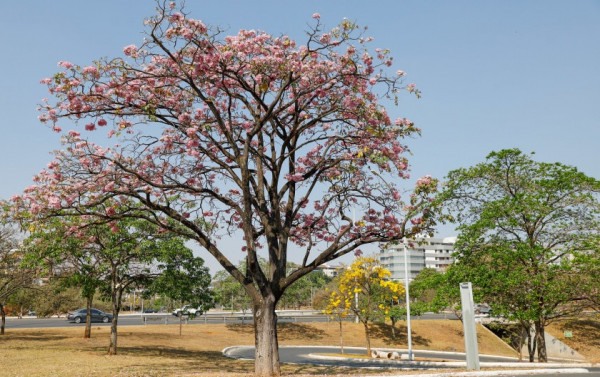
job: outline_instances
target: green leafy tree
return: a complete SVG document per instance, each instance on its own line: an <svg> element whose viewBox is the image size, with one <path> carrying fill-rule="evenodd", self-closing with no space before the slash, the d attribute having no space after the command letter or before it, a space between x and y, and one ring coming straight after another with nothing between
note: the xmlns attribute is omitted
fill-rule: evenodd
<svg viewBox="0 0 600 377"><path fill-rule="evenodd" d="M195 257L190 249L184 248L182 243L171 243L163 247L158 267L162 272L145 287L144 295L147 297L158 294L169 299L186 303L205 312L214 306L214 298L210 288L211 278L208 269L204 264L204 260L199 257ZM180 336L182 329L182 315L180 315Z"/></svg>
<svg viewBox="0 0 600 377"><path fill-rule="evenodd" d="M221 270L216 273L213 279L213 288L216 300L223 308L229 308L232 312L237 311L242 312L242 319L244 322L246 313L250 311L252 307L252 301L239 282L225 271Z"/></svg>
<svg viewBox="0 0 600 377"><path fill-rule="evenodd" d="M0 224L0 322L0 335L4 335L5 331L6 317L6 305L11 298L23 289L31 286L35 277L35 270L22 267L23 251L19 244L15 231L11 226Z"/></svg>
<svg viewBox="0 0 600 377"><path fill-rule="evenodd" d="M577 312L579 308L575 305L580 295L577 288L580 276L576 273L585 267L577 265L584 260L576 256L589 252L590 240L598 238L598 222L599 206L597 194L600 188L600 183L572 167L557 163L537 162L517 149L489 153L487 161L472 167L449 172L447 186L439 198L444 201L449 212L459 224L460 235L455 246L459 270L482 291L483 296L496 313L504 315L508 318L531 324L536 333L530 355L531 360L536 347L539 361L547 361L545 342L545 326L554 319Z"/></svg>
<svg viewBox="0 0 600 377"><path fill-rule="evenodd" d="M313 271L298 280L288 288L282 297L279 304L279 308L286 308L299 309L302 307L312 307L315 293L326 286L332 279L328 277L321 271ZM297 264L290 264L290 269L298 268Z"/></svg>
<svg viewBox="0 0 600 377"><path fill-rule="evenodd" d="M80 284L89 309L94 292L98 289L102 295L110 301L113 315L108 353L112 355L117 354L118 328L118 321L124 293L133 289L147 287L162 271L166 265L159 262L168 262L179 253L186 255L190 250L185 247L183 239L173 233L165 231L143 218L137 218L133 215L119 220L106 219L79 214L68 215L58 212L53 216L27 223L33 232L28 249L31 253L30 258L44 260L48 266L62 267L67 285ZM111 202L114 207L126 206L130 212L136 208L122 201L118 203ZM22 218L27 219L27 213L21 213Z"/></svg>
<svg viewBox="0 0 600 377"><path fill-rule="evenodd" d="M14 307L18 317L22 317L27 314L31 310L36 311L35 306L39 296L40 290L39 288L32 286L32 287L19 290L9 298L8 303L11 307Z"/></svg>
<svg viewBox="0 0 600 377"><path fill-rule="evenodd" d="M33 307L39 317L46 317L55 316L60 317L69 311L84 305L86 300L82 297L80 288L65 286L62 278L51 278L44 285L36 289L36 301Z"/></svg>
<svg viewBox="0 0 600 377"><path fill-rule="evenodd" d="M431 268L425 268L410 282L410 297L413 302L411 302L411 311L414 306L416 311L428 312L426 311L437 312L450 306L451 306L449 300L443 298L448 298L447 294L443 296L441 294L443 290L446 278L444 273Z"/></svg>
<svg viewBox="0 0 600 377"><path fill-rule="evenodd" d="M76 287L84 299L87 310L84 338L91 338L91 311L95 294L101 285L105 270L101 265L104 261L97 257L98 246L90 240L92 230L88 228L83 231L74 231L77 227L84 226L82 217L70 216L72 217L54 217L28 226L29 236L23 244L26 251L25 264L40 268L45 277L56 280L60 283L55 285L55 290L66 289L70 287ZM49 307L39 313L47 313L47 309L54 311ZM71 307L66 310L74 309Z"/></svg>
<svg viewBox="0 0 600 377"><path fill-rule="evenodd" d="M598 278L600 275L600 237L590 240L587 246L587 252L584 252L577 255L574 263L578 266L578 270L574 271L577 277L580 298L584 306L588 309L594 310L596 312L600 312L600 285L598 282Z"/></svg>
<svg viewBox="0 0 600 377"><path fill-rule="evenodd" d="M93 244L97 249L95 256L100 261L105 274L102 279L101 291L111 299L113 316L108 354L117 354L117 334L118 316L121 308L123 293L136 288L142 288L151 284L151 281L161 273L157 268L157 262L165 259L165 254L171 255L178 250L183 251L187 250L182 239L171 234L162 232L154 225L144 220L139 220L132 218L126 218L117 223L113 223L108 226L95 226L91 229L93 237Z"/></svg>

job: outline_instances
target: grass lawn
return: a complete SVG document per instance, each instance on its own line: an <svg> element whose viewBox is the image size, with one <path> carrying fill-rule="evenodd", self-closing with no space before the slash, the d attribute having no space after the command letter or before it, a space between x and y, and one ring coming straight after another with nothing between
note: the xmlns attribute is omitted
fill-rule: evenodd
<svg viewBox="0 0 600 377"><path fill-rule="evenodd" d="M195 324L183 326L183 335L179 336L179 325L121 326L119 334L119 354L115 356L106 356L109 327L93 327L92 339L83 339L83 326L48 329L7 330L7 334L0 338L0 375L8 377L17 376L31 377L40 376L223 376L231 377L251 375L254 362L228 359L221 354L223 348L234 345L253 345L253 329L251 325L215 325ZM413 349L430 349L446 351L464 351L464 344L460 322L448 320L414 320L413 325ZM279 331L280 345L339 345L338 323L280 324ZM339 375L376 373L382 375L382 370L361 370L303 365L282 365L282 373L286 375ZM392 339L389 326L374 326L372 332L372 346L406 348L406 328L401 325L396 340ZM478 333L480 353L514 356L515 352L480 326ZM365 347L363 326L347 322L344 326L344 346Z"/></svg>

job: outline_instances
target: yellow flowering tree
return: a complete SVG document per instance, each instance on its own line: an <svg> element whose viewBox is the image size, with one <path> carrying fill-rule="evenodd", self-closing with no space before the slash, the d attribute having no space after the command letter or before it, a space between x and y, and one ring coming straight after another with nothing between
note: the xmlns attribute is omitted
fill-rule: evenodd
<svg viewBox="0 0 600 377"><path fill-rule="evenodd" d="M343 332L343 321L350 313L352 304L351 297L339 290L339 284L332 284L332 290L330 290L327 300L325 308L323 309L323 313L328 315L332 319L337 321L339 325L341 353L344 353Z"/></svg>
<svg viewBox="0 0 600 377"><path fill-rule="evenodd" d="M397 302L399 297L404 293L404 288L402 284L389 280L391 275L390 271L381 266L376 259L367 257L362 257L356 259L349 268L342 273L339 278L339 291L344 299L344 303L349 302L350 309L364 326L367 345L367 354L371 353L370 336L370 324L376 320L384 320L389 314L391 307Z"/></svg>

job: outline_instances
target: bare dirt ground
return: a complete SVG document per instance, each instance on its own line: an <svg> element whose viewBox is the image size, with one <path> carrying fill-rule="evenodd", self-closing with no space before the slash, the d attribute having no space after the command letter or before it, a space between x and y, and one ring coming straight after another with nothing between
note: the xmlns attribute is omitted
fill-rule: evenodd
<svg viewBox="0 0 600 377"><path fill-rule="evenodd" d="M119 354L115 356L106 356L109 331L108 327L93 327L92 339L83 339L83 326L48 329L8 330L5 336L0 337L0 363L2 376L62 376L222 376L233 377L251 375L253 368L253 362L225 358L221 352L225 347L236 345L252 345L254 337L252 325L184 325L182 336L179 336L179 327L174 325L124 326L119 331ZM413 348L461 352L464 348L460 321L446 320L412 321L413 333ZM280 345L339 345L338 323L319 323L309 324L298 323L279 325ZM286 375L315 375L382 374L381 370L361 370L303 365L282 365L282 373ZM375 325L372 330L372 347L406 348L406 327L399 325L396 339L392 338L389 325ZM480 353L514 356L515 352L485 329L478 334ZM344 346L365 347L364 329L362 325L347 323L344 327Z"/></svg>

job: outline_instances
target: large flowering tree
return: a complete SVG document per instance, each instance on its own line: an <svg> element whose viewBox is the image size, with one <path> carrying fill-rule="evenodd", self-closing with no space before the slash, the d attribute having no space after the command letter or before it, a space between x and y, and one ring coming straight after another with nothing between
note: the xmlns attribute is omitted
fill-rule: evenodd
<svg viewBox="0 0 600 377"><path fill-rule="evenodd" d="M243 30L229 37L182 13L172 4L147 21L147 37L141 46L125 46L123 58L105 59L84 67L61 61L62 71L44 81L53 97L42 105L41 120L63 135L64 148L15 203L26 206L35 214L44 216L57 211L113 220L128 216L143 217L169 231L175 231L195 241L241 283L253 302L256 334L256 374L273 376L279 373L275 307L286 288L321 264L359 250L362 245L399 239L432 230L433 220L429 197L436 190L437 180L426 178L419 180L414 191L405 196L391 184L408 177L405 138L418 133L412 122L403 118L392 121L382 103L395 100L400 89L418 94L413 85L402 85L403 72L387 73L393 62L387 50L368 51L361 29L346 20L329 32L324 32L317 13L303 45L286 36L274 36L254 30ZM219 239L236 236L246 254L245 270L235 267ZM298 253L299 267L286 271L289 253ZM105 128L109 133L100 146L91 139ZM67 119L77 122L82 129L62 131ZM266 270L258 264L259 255L269 260ZM133 199L136 208L127 208Z"/></svg>

